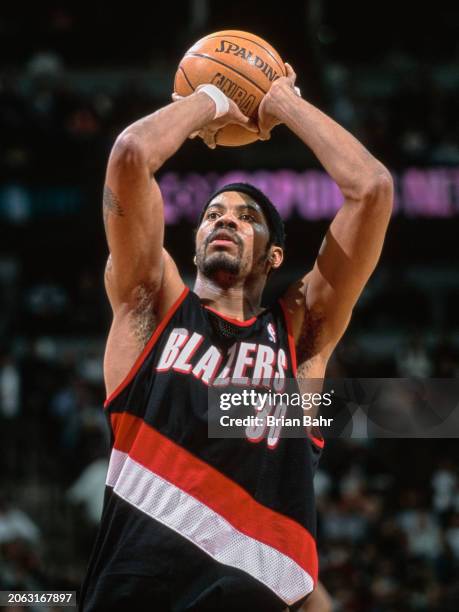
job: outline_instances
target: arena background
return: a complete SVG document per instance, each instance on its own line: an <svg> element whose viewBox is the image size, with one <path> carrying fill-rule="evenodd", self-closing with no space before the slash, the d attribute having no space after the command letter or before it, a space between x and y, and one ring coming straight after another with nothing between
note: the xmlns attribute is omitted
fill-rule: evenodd
<svg viewBox="0 0 459 612"><path fill-rule="evenodd" d="M132 121L168 103L176 66L183 52L200 36L219 29L240 28L265 37L295 68L303 95L353 132L393 173L396 183L396 205L381 261L331 362L329 375L353 377L459 377L459 217L459 6L452 2L420 3L314 0L303 2L216 2L194 0L150 6L49 3L3 5L0 12L0 284L1 288L0 437L0 589L79 589L97 526L106 467L107 433L103 414L102 352L111 317L101 282L107 253L100 210L106 160L116 135ZM459 484L457 440L329 440L316 480L322 580L332 595L336 611L357 612L454 611L459 609ZM166 243L189 284L193 278L193 229L199 205L214 184L230 171L242 171L277 200L285 217L288 240L286 266L272 278L267 299L312 264L336 203L336 192L311 154L297 138L283 127L275 128L271 142L211 152L199 141L188 141L160 172L168 221Z"/></svg>

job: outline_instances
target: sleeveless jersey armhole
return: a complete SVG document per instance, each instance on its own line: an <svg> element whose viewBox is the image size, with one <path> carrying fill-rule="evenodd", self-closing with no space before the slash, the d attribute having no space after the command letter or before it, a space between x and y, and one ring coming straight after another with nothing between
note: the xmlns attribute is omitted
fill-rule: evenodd
<svg viewBox="0 0 459 612"><path fill-rule="evenodd" d="M295 377L297 376L297 360L295 343L290 315L287 306L282 298L279 298L279 303L281 307L286 325L288 337L288 341L293 372Z"/></svg>
<svg viewBox="0 0 459 612"><path fill-rule="evenodd" d="M317 426L314 431L316 432L313 435L310 431L308 435L310 440L321 452L325 445L325 439L324 439L320 430Z"/></svg>
<svg viewBox="0 0 459 612"><path fill-rule="evenodd" d="M153 332L149 340L124 379L106 399L104 403L104 409L106 409L109 405L127 386L131 382L156 343L169 322L182 303L189 292L189 288L185 287L182 292Z"/></svg>
<svg viewBox="0 0 459 612"><path fill-rule="evenodd" d="M291 320L287 306L282 298L279 298L279 303L283 312L287 330L292 367L295 377L297 377L297 360L295 342ZM325 441L319 428L315 427L315 435L308 431L308 438L321 452L325 445Z"/></svg>

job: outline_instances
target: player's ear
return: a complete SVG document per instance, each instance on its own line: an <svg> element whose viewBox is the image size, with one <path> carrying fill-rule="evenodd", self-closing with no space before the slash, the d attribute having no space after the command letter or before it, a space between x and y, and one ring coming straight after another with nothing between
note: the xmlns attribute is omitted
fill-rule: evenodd
<svg viewBox="0 0 459 612"><path fill-rule="evenodd" d="M272 245L270 248L269 256L268 258L272 269L277 269L282 265L283 259L283 250L280 246Z"/></svg>

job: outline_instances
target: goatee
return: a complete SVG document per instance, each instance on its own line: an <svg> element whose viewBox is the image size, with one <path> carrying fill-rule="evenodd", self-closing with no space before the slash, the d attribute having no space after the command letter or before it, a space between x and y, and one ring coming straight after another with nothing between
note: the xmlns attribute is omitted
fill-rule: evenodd
<svg viewBox="0 0 459 612"><path fill-rule="evenodd" d="M225 253L215 253L207 257L202 258L198 256L197 259L197 265L204 276L211 278L215 276L216 274L221 273L227 274L233 276L238 276L240 272L240 263L239 259L232 257Z"/></svg>

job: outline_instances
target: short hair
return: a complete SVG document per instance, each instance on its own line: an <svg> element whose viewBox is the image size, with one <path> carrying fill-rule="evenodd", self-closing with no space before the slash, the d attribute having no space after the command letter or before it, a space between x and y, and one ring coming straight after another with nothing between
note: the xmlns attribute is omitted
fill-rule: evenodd
<svg viewBox="0 0 459 612"><path fill-rule="evenodd" d="M265 215L270 233L270 243L280 247L285 248L285 230L283 221L278 211L271 201L262 191L250 184L249 183L230 183L216 190L208 199L204 205L199 218L198 226L200 225L204 216L206 210L212 200L218 195L225 192L232 191L240 192L250 196L260 207Z"/></svg>

